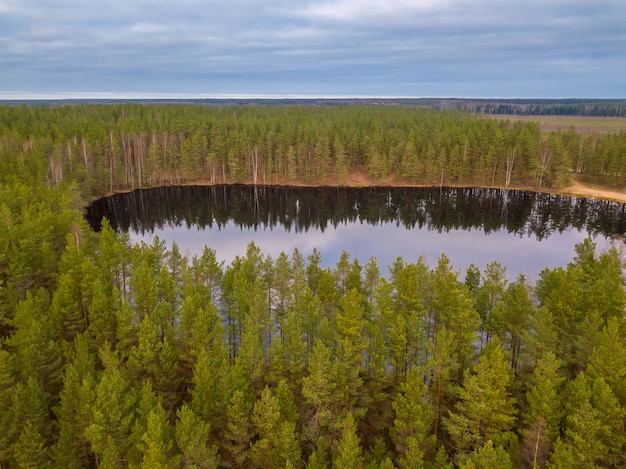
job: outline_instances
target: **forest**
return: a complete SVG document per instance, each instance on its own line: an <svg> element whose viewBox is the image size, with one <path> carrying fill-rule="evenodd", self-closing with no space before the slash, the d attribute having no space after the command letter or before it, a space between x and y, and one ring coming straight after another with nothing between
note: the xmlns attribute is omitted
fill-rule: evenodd
<svg viewBox="0 0 626 469"><path fill-rule="evenodd" d="M363 264L346 252L334 267L321 268L322 251L282 253L273 260L252 243L230 265L221 264L209 245L200 256L184 257L176 245L134 243L105 223L97 233L84 219L86 202L105 194L136 188L191 183L219 183L341 185L359 173L380 184L523 187L546 191L587 175L623 180L626 170L626 133L583 136L572 130L543 134L535 123L496 120L466 112L394 106L226 107L90 104L48 108L0 106L0 468L386 468L614 468L626 466L626 342L624 265L617 248L599 253L591 239L579 244L568 266L544 270L536 281L506 276L506 266L495 263L458 272L443 252L436 266L399 258L391 266L379 266L374 258Z"/></svg>
<svg viewBox="0 0 626 469"><path fill-rule="evenodd" d="M49 185L56 186L67 180L77 183L83 194L103 194L121 190L195 182L272 184L343 185L355 174L361 174L373 185L453 185L508 188L557 189L576 179L593 178L595 182L623 187L626 174L626 131L584 136L573 128L543 134L536 122L510 121L474 115L466 111L450 111L403 106L237 106L224 107L124 104L107 106L94 104L46 108L0 106L0 147L3 175L30 169L32 175L45 173Z"/></svg>

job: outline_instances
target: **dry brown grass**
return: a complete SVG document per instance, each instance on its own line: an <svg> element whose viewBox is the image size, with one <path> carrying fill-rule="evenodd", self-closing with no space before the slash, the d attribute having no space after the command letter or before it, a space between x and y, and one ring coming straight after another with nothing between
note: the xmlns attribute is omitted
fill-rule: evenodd
<svg viewBox="0 0 626 469"><path fill-rule="evenodd" d="M611 133L615 132L626 131L626 118L596 117L566 116L528 116L505 115L501 116L494 116L492 117L513 121L531 121L538 122L541 128L542 132L546 132L562 130L567 130L572 126L580 133L584 135L590 135Z"/></svg>

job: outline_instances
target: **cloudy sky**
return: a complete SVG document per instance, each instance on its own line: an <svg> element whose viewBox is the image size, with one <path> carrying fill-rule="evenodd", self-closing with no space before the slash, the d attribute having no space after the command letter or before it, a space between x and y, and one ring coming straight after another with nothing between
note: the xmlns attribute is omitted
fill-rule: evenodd
<svg viewBox="0 0 626 469"><path fill-rule="evenodd" d="M626 98L626 0L203 0L0 0L0 98L77 97L149 97L298 96L361 97L368 96L449 97Z"/></svg>

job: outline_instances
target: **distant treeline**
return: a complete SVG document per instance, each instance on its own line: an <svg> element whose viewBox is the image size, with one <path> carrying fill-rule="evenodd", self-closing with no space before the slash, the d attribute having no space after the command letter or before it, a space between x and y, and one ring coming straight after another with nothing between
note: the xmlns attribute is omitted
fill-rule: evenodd
<svg viewBox="0 0 626 469"><path fill-rule="evenodd" d="M626 117L626 100L607 101L591 100L528 100L494 101L484 100L475 101L459 100L451 102L453 108L458 109L469 110L475 113L495 115L506 115L539 116L545 115L556 116L608 117Z"/></svg>
<svg viewBox="0 0 626 469"><path fill-rule="evenodd" d="M194 182L226 183L241 182L264 184L346 184L352 174L361 174L374 184L456 185L502 187L557 188L570 182L573 176L620 181L626 174L626 132L584 136L572 129L544 134L535 122L514 122L472 115L469 111L431 109L405 106L237 106L150 105L126 103L107 105L82 104L53 107L0 106L0 174L8 176L26 168L34 177L43 176L53 186L69 180L79 183L86 194L99 194L121 190Z"/></svg>
<svg viewBox="0 0 626 469"><path fill-rule="evenodd" d="M475 99L453 98L257 98L200 98L194 99L186 98L184 99L104 99L16 100L0 101L0 105L22 105L44 107L50 107L85 104L107 104L194 105L218 107L239 106L331 106L364 105L405 106L439 109L469 110L474 113L493 115L508 115L539 116L544 115L602 117L626 117L626 99L601 100L597 99Z"/></svg>

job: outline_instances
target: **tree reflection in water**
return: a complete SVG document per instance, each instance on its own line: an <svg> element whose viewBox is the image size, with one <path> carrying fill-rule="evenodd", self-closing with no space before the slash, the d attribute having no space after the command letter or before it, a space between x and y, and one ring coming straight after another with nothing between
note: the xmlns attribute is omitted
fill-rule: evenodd
<svg viewBox="0 0 626 469"><path fill-rule="evenodd" d="M221 247L232 250L221 257L229 262L251 240L265 250L261 241L266 235L278 249L289 253L295 246L304 251L316 246L327 260L339 256L326 250L332 240L341 239L341 243L328 249L349 251L364 264L371 255L377 257L381 267L387 267L398 255L411 262L423 255L433 264L441 252L446 252L456 268L464 268L472 262L480 265L497 259L511 271L535 276L541 268L567 264L574 255L573 246L588 235L609 246L610 238L626 234L626 205L615 202L512 190L468 188L400 188L378 187L367 188L323 187L312 188L234 185L165 187L118 194L95 201L87 210L87 220L98 230L102 217L108 218L113 228L122 232L129 232L134 239L149 239L155 235L175 241L182 231L199 233L192 242L186 234L183 242L176 240L182 250L196 255L204 244L210 244L220 256ZM223 246L236 239L243 247Z"/></svg>

